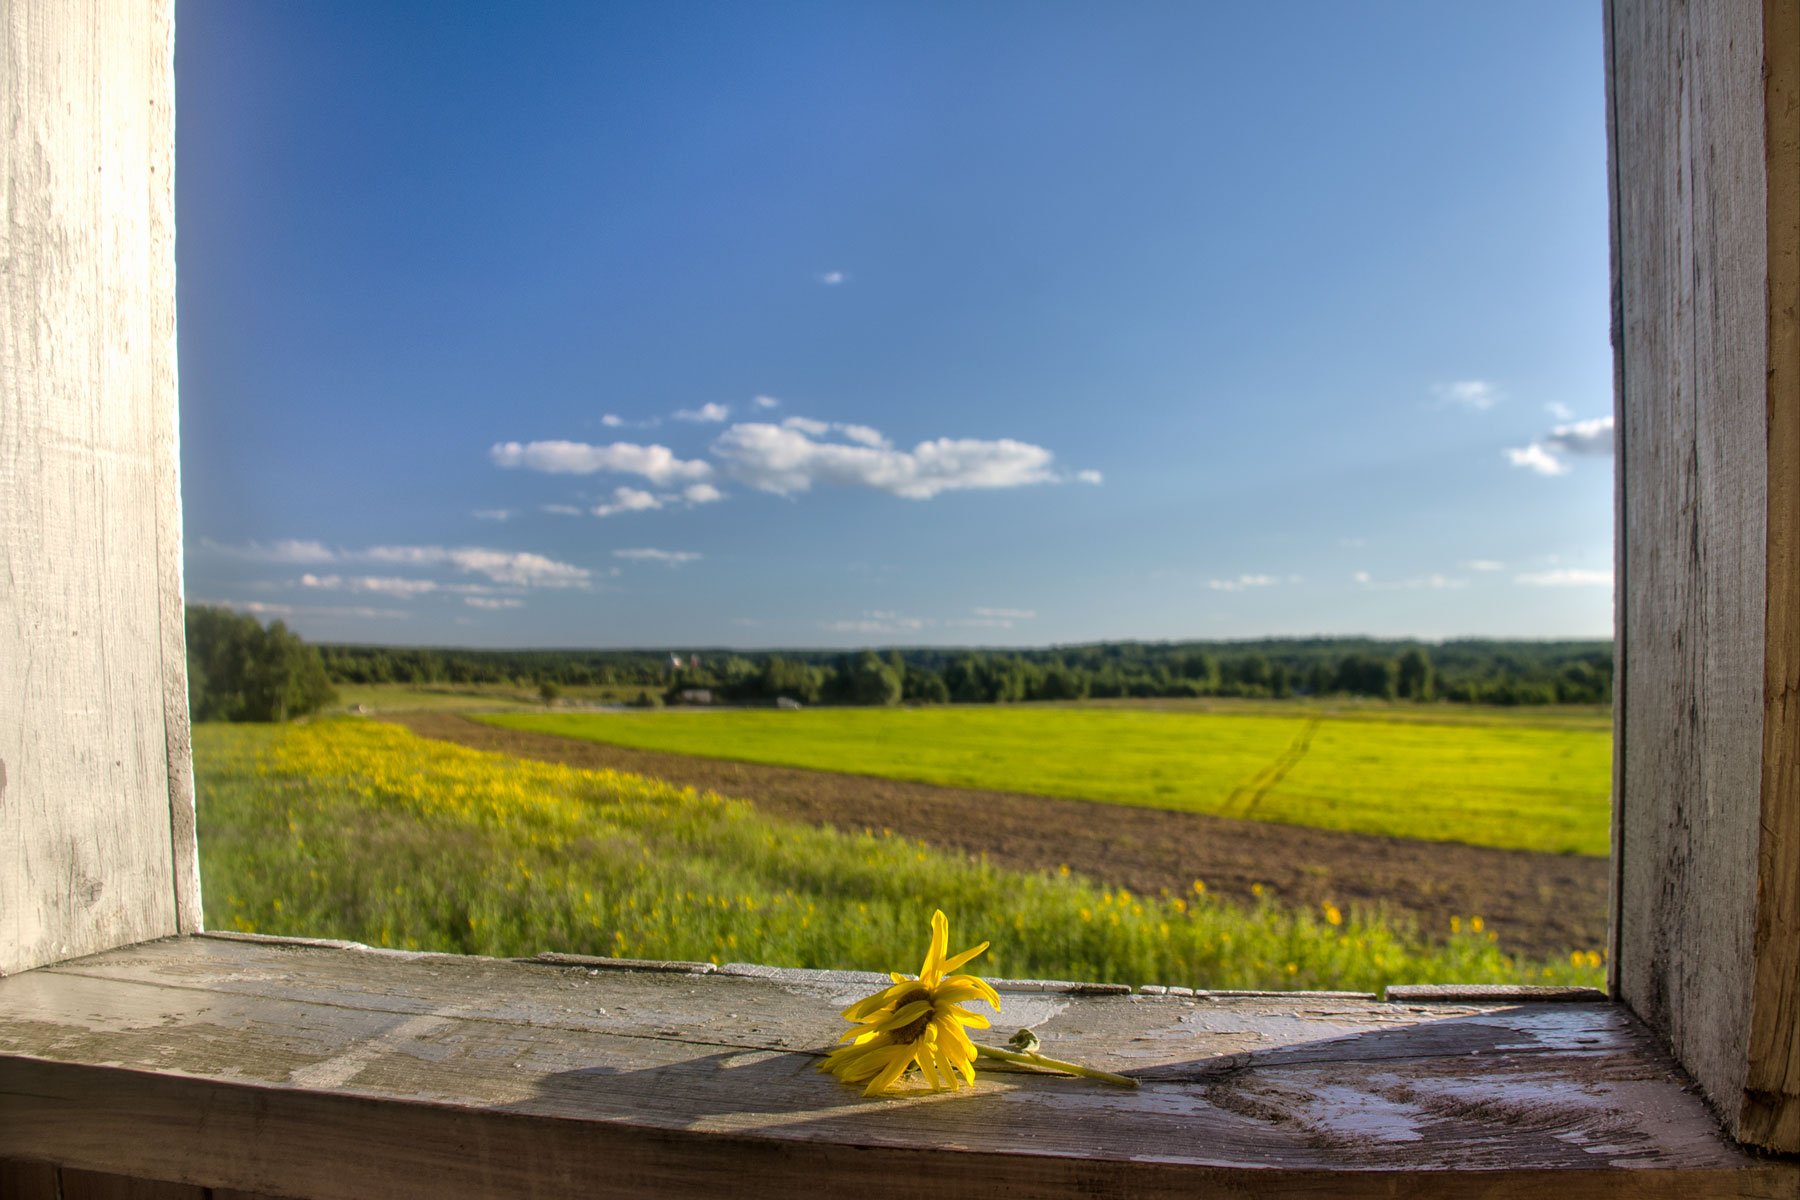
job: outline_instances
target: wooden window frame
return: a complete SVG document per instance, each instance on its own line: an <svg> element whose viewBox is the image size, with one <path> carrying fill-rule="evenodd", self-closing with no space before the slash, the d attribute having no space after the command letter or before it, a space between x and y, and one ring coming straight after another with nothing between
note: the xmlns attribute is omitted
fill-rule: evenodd
<svg viewBox="0 0 1800 1200"><path fill-rule="evenodd" d="M1618 494L1613 935L1610 986L1617 1003L1675 1055L1734 1139L1765 1151L1800 1152L1800 252L1800 6L1792 0L1606 2ZM48 1087L114 1132L142 1127L136 1159L111 1143L33 1166L34 1146L0 1122L0 1187L29 1192L50 1169L66 1193L93 1164L160 1179L151 1112L106 1110L104 1095L121 1080L100 1062L5 1051L40 988L81 988L127 959L160 971L187 955L217 956L202 930L183 638L175 333L173 0L14 0L0 9L0 93L14 119L0 152L10 206L0 227L0 580L0 659L22 684L0 692L0 1045L0 1113L39 1113ZM894 1170L936 1180L932 1146L785 1145L754 1138L702 1143L633 1135L640 1168L694 1188L732 1180L732 1162L755 1163L763 1182L821 1176L895 1194ZM987 1182L1181 1191L1198 1185L1444 1195L1468 1180L1412 1161L1345 1174L1138 1168L1065 1156L1046 1175L1023 1136L1016 1150L979 1158ZM1745 1158L1658 1173L1506 1171L1508 1194L1800 1194L1800 1168ZM467 1127L475 1137L499 1130L548 1156L504 1177L548 1195L582 1191L557 1171L605 1168L566 1122L489 1113ZM281 1101L405 1130L414 1108L327 1085ZM238 1085L173 1069L132 1074L131 1095L218 1103ZM1249 1021L1322 1005L1351 1022L1366 1000L1295 996L1246 1001ZM429 1190L462 1195L449 1180L494 1162L466 1146L446 1148ZM328 974L347 962L312 946L291 961ZM350 1194L297 1169L285 1178L312 1194ZM1093 1001L1114 1017L1145 994ZM1486 1014L1499 998L1451 997ZM601 977L618 963L574 964Z"/></svg>

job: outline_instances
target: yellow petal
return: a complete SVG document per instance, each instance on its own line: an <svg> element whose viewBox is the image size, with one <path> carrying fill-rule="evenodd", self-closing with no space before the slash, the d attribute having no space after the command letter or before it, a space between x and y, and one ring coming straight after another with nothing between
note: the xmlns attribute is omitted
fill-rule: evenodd
<svg viewBox="0 0 1800 1200"><path fill-rule="evenodd" d="M984 942L979 945L963 952L943 963L941 969L947 976L986 950L991 943Z"/></svg>
<svg viewBox="0 0 1800 1200"><path fill-rule="evenodd" d="M843 1010L840 1015L846 1020L863 1021L870 1015L896 1002L907 990L915 985L913 981L902 979L894 985Z"/></svg>
<svg viewBox="0 0 1800 1200"><path fill-rule="evenodd" d="M932 933L927 952L919 974L921 982L931 987L937 983L948 944L948 920L942 910L936 910L931 919Z"/></svg>
<svg viewBox="0 0 1800 1200"><path fill-rule="evenodd" d="M946 1090L948 1086L940 1070L935 1050L929 1047L925 1047L916 1053L916 1059L926 1080L933 1089L939 1091Z"/></svg>
<svg viewBox="0 0 1800 1200"><path fill-rule="evenodd" d="M1000 1007L1000 1000L994 989L985 981L976 976L964 974L958 974L944 981L943 987L972 987L977 995L984 999L998 1011Z"/></svg>
<svg viewBox="0 0 1800 1200"><path fill-rule="evenodd" d="M956 1005L949 1005L944 1010L947 1014L966 1026L983 1029L991 1027L991 1023L987 1017L962 1008Z"/></svg>
<svg viewBox="0 0 1800 1200"><path fill-rule="evenodd" d="M874 1078L865 1090L864 1096L873 1096L883 1093L898 1081L912 1061L911 1051L902 1054L898 1052L893 1058Z"/></svg>
<svg viewBox="0 0 1800 1200"><path fill-rule="evenodd" d="M911 1002L891 1014L886 1014L874 1028L878 1033L889 1033L909 1025L932 1012L934 1006L928 1001L921 1000Z"/></svg>

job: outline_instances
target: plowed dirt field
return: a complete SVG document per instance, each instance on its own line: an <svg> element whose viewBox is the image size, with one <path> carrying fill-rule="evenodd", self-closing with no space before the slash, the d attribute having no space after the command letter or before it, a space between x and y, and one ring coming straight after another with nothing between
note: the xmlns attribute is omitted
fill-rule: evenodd
<svg viewBox="0 0 1800 1200"><path fill-rule="evenodd" d="M1512 952L1540 958L1605 946L1608 862L1601 858L1536 853L1383 837L1014 793L985 791L645 751L488 726L449 712L385 713L382 717L420 734L474 748L583 767L629 771L751 802L770 816L845 829L886 828L945 850L986 855L998 865L1051 872L1064 865L1098 882L1152 896L1163 889L1184 894L1198 878L1212 893L1249 901L1257 884L1281 903L1296 905L1385 906L1390 913L1411 916L1428 935L1444 934L1452 917L1481 916Z"/></svg>

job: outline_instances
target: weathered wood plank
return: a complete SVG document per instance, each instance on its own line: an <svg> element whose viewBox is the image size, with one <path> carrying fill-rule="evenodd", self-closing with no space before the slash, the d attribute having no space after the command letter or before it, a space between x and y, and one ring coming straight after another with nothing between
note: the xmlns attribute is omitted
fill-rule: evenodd
<svg viewBox="0 0 1800 1200"><path fill-rule="evenodd" d="M117 5L99 0L47 0L0 7L0 107L9 121L0 146L0 434L0 662L7 665L0 710L0 973L197 926L199 909L192 851L192 796L186 777L185 668L181 652L180 533L175 454L172 0ZM171 813L187 841L172 850Z"/></svg>
<svg viewBox="0 0 1800 1200"><path fill-rule="evenodd" d="M211 1200L207 1189L200 1186L139 1178L127 1175L69 1169L60 1171L60 1200Z"/></svg>
<svg viewBox="0 0 1800 1200"><path fill-rule="evenodd" d="M0 1158L0 1200L58 1200L58 1169L52 1164Z"/></svg>
<svg viewBox="0 0 1800 1200"><path fill-rule="evenodd" d="M1764 671L1760 854L1745 1108L1740 1126L1747 1141L1800 1151L1800 7L1788 0L1764 0L1764 67L1767 192L1767 418L1768 422L1766 651Z"/></svg>
<svg viewBox="0 0 1800 1200"><path fill-rule="evenodd" d="M1029 1023L1055 1053L1140 1078L1136 1092L1025 1072L986 1071L972 1092L867 1100L813 1069L842 1025L836 1010L869 985L860 976L684 974L185 938L133 947L0 980L0 1156L32 1153L77 1167L278 1195L619 1195L697 1191L774 1195L797 1187L853 1187L872 1196L1033 1194L1190 1195L1210 1188L1242 1195L1487 1195L1800 1196L1800 1167L1764 1163L1733 1148L1647 1032L1622 1007L1592 1003L1391 1003L1327 996L1105 996L1005 992L995 1040Z"/></svg>
<svg viewBox="0 0 1800 1200"><path fill-rule="evenodd" d="M1774 1149L1800 1150L1800 707L1800 583L1792 543L1800 529L1800 446L1790 360L1795 286L1791 265L1796 234L1793 58L1797 31L1793 3L1685 4L1673 0L1613 0L1608 5L1610 153L1612 167L1619 511L1614 980L1619 995L1666 1037L1737 1135Z"/></svg>

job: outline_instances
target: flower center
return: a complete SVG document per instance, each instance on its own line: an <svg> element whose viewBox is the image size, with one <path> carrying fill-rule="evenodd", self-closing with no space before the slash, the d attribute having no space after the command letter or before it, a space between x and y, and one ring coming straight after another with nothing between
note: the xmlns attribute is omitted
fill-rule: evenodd
<svg viewBox="0 0 1800 1200"><path fill-rule="evenodd" d="M912 1022L895 1031L891 1035L897 1044L912 1044L920 1038L930 1023L932 1013L929 1011ZM921 986L902 995L896 1003L896 1010L903 1008L910 1004L921 1001L929 1002L933 999L931 992Z"/></svg>

